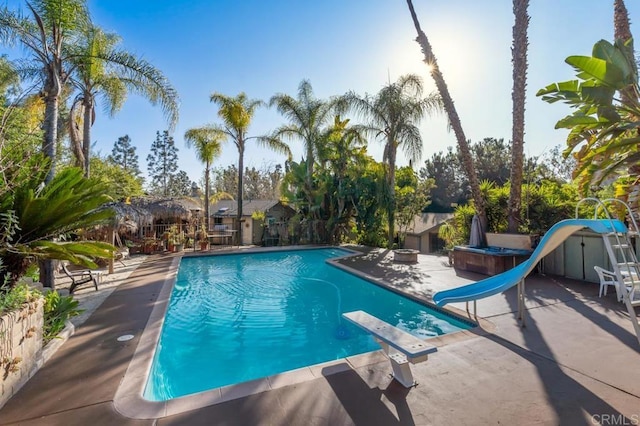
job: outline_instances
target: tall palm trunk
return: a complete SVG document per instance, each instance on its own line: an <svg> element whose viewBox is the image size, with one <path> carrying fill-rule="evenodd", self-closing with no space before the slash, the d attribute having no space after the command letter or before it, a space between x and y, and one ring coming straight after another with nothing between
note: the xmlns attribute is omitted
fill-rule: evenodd
<svg viewBox="0 0 640 426"><path fill-rule="evenodd" d="M388 247L392 249L395 237L395 177L396 159L397 149L395 141L391 141L390 144L388 159L388 185L389 197L387 209L388 217Z"/></svg>
<svg viewBox="0 0 640 426"><path fill-rule="evenodd" d="M68 121L69 133L70 144L74 159L74 165L79 168L84 168L84 156L82 144L82 138L78 127L75 118L77 116L76 109L81 105L74 103L71 108L69 116L71 117Z"/></svg>
<svg viewBox="0 0 640 426"><path fill-rule="evenodd" d="M313 177L314 165L313 146L311 145L311 141L309 141L306 151L306 174L305 178L306 190L309 212L309 218L315 218L315 212L312 212L312 206L314 202L313 191ZM309 233L311 233L311 228L309 228ZM308 225L311 227L311 223Z"/></svg>
<svg viewBox="0 0 640 426"><path fill-rule="evenodd" d="M447 114L450 124L454 131L457 140L458 148L462 157L463 167L469 180L476 211L480 220L483 233L487 230L487 217L486 213L485 202L480 189L480 184L475 169L470 149L462 127L461 122L445 81L439 69L436 58L427 37L423 31L422 31L411 0L407 0L408 5L414 25L418 34L416 40L420 45L425 58L425 62L430 66L430 73L437 87L439 93L442 99L444 108Z"/></svg>
<svg viewBox="0 0 640 426"><path fill-rule="evenodd" d="M207 161L205 167L205 201L204 199L205 209L204 213L205 217L205 222L204 224L206 232L208 233L210 229L210 163L211 162Z"/></svg>
<svg viewBox="0 0 640 426"><path fill-rule="evenodd" d="M46 157L48 157L51 162L49 171L45 178L45 184L51 181L55 175L57 133L59 104L58 94L47 94L45 98L45 115L43 124L44 130L45 128L42 150Z"/></svg>
<svg viewBox="0 0 640 426"><path fill-rule="evenodd" d="M243 190L244 148L244 138L241 134L238 146L239 156L238 169L239 167L238 174L237 203L237 235L239 246L242 242L242 237L243 225L241 221L243 213Z"/></svg>
<svg viewBox="0 0 640 426"><path fill-rule="evenodd" d="M513 9L515 20L513 31L512 61L513 65L512 118L512 160L510 178L511 185L508 206L508 232L517 233L521 220L521 199L523 176L523 169L524 121L526 89L527 59L528 40L527 33L529 21L528 10L529 0L513 0Z"/></svg>
<svg viewBox="0 0 640 426"><path fill-rule="evenodd" d="M43 124L44 128L43 153L50 159L50 167L45 179L45 183L51 182L55 176L56 154L57 135L59 102L59 98L61 91L61 86L57 74L48 77L45 86L45 115ZM40 264L40 270L39 279L43 286L55 289L55 283L54 266L52 260L43 260Z"/></svg>
<svg viewBox="0 0 640 426"><path fill-rule="evenodd" d="M623 0L614 0L614 38L629 43L623 51L628 57L630 63L635 64L634 55L633 41L628 13ZM621 91L621 101L624 103L628 103L632 100L637 101L637 95L634 91L632 85L630 87Z"/></svg>
<svg viewBox="0 0 640 426"><path fill-rule="evenodd" d="M623 0L614 0L614 37L616 41L621 40L629 43L623 51L628 58L630 64L636 64L634 57L633 41L628 13ZM636 178L629 186L625 195L625 201L629 204L633 211L640 211L640 201L637 194L640 193L640 165L636 164L628 168L629 176ZM632 85L620 91L621 101L624 104L632 104L638 102L638 94L633 86ZM636 147L640 152L640 143Z"/></svg>
<svg viewBox="0 0 640 426"><path fill-rule="evenodd" d="M84 160L83 168L84 170L84 175L87 179L90 175L90 160L91 128L93 121L94 106L93 103L93 97L89 95L84 97L82 104L83 104L84 115L83 120L83 147L82 145Z"/></svg>

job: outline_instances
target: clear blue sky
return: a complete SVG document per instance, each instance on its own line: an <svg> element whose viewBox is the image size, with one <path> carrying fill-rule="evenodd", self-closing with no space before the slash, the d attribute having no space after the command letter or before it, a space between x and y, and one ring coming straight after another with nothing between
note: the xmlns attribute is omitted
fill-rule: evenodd
<svg viewBox="0 0 640 426"><path fill-rule="evenodd" d="M377 92L389 79L395 81L400 75L411 72L423 76L428 91L435 89L415 39L416 35L405 0L375 0L270 1L258 0L228 1L214 0L88 0L94 23L123 37L122 46L131 52L142 56L164 72L180 94L180 120L173 134L179 149L179 166L199 182L203 167L185 146L183 136L186 129L217 121L216 108L208 99L212 91L234 96L243 90L250 97L267 101L275 93L295 94L300 80L310 79L317 97L326 98L353 90L361 94ZM511 139L511 35L514 17L510 0L415 0L414 4L423 29L429 38L455 103L468 139L475 142L487 137ZM547 105L534 96L538 89L552 82L570 79L575 75L563 59L572 54L588 54L596 40L613 38L613 0L532 0L530 6L528 91L526 108L525 151L526 155L538 155L564 142L565 132L553 130L555 122L570 111L563 105ZM130 96L123 109L112 119L99 111L92 135L96 151L109 154L117 137L128 134L137 147L141 167L146 173L146 156L157 131L167 128L161 110L136 96ZM424 143L423 157L419 165L434 153L456 145L454 134L448 131L446 119L442 116L424 120L420 126ZM277 112L265 108L257 111L250 133L256 135L268 133L284 122ZM245 165L259 167L283 162L285 157L260 149L251 141L245 155ZM237 151L229 141L214 166L222 166L237 163ZM627 0L633 32L640 35L640 1ZM382 143L373 140L368 151L379 161L382 156ZM297 161L302 155L301 144L291 145ZM9 7L24 7L24 1L9 0ZM400 154L399 164L407 164L407 160Z"/></svg>

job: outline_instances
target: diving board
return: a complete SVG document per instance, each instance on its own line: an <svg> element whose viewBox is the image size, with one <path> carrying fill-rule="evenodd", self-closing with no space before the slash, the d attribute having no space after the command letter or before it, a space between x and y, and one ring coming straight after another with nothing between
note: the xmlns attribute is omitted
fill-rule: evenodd
<svg viewBox="0 0 640 426"><path fill-rule="evenodd" d="M423 340L389 324L366 312L360 310L341 314L344 318L371 334L376 341L381 346L391 363L393 371L393 377L404 386L408 388L416 384L413 378L409 363L416 364L427 360L429 354L436 352L437 348L428 344Z"/></svg>

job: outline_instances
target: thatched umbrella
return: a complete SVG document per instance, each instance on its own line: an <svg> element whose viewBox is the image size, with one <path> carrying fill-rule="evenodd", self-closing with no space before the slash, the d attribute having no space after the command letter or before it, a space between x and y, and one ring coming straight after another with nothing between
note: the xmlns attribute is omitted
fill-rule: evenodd
<svg viewBox="0 0 640 426"><path fill-rule="evenodd" d="M165 223L171 221L191 221L196 218L193 217L194 211L203 211L203 206L200 200L187 197L171 197L165 198L146 196L148 197L138 197L131 199L131 205L146 210L152 215L154 220L161 220Z"/></svg>

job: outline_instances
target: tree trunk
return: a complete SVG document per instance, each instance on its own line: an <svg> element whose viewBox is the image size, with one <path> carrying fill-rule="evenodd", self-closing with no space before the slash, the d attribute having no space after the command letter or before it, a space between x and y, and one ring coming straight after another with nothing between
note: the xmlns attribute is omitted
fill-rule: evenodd
<svg viewBox="0 0 640 426"><path fill-rule="evenodd" d="M527 58L528 41L527 34L529 21L528 10L529 0L513 0L513 10L515 18L513 29L513 42L512 53L513 71L512 112L513 116L512 129L512 160L510 178L511 185L508 206L508 232L517 233L521 220L521 199L523 176L523 159L524 129L525 123L524 119L526 90Z"/></svg>
<svg viewBox="0 0 640 426"><path fill-rule="evenodd" d="M388 167L389 202L387 207L388 219L388 247L392 249L395 238L395 169L397 148L394 141L390 141L391 146L389 150Z"/></svg>
<svg viewBox="0 0 640 426"><path fill-rule="evenodd" d="M238 145L239 156L238 169L238 177L237 200L237 222L238 220L237 231L238 245L242 244L242 234L243 228L242 224L243 206L243 172L244 164L243 166L244 158L244 140L241 138Z"/></svg>
<svg viewBox="0 0 640 426"><path fill-rule="evenodd" d="M85 96L83 102L84 113L83 124L83 150L84 162L83 167L84 171L84 175L87 179L90 175L90 160L91 130L93 114L94 110L93 99L89 96Z"/></svg>
<svg viewBox="0 0 640 426"><path fill-rule="evenodd" d="M45 87L45 115L43 123L44 131L43 152L50 160L51 164L48 172L45 178L45 184L51 182L55 175L56 163L56 145L57 141L58 109L59 95L61 89L57 75L48 77ZM45 260L40 263L40 274L39 279L44 287L55 288L55 281L53 260Z"/></svg>
<svg viewBox="0 0 640 426"><path fill-rule="evenodd" d="M629 43L623 51L628 58L630 64L636 64L634 57L633 39L630 27L628 12L623 0L614 0L614 36L615 40L622 40ZM626 194L630 206L633 211L637 211L639 206L637 199L637 194L640 186L636 178L629 186ZM623 104L631 104L637 102L639 96L632 85L621 90L620 91L621 100ZM628 168L628 174L632 177L636 177L640 175L640 165L634 164ZM640 144L638 144L636 149L640 150ZM634 70L637 76L637 68Z"/></svg>
<svg viewBox="0 0 640 426"><path fill-rule="evenodd" d="M82 106L79 104L74 103L70 113L68 128L69 126L69 135L71 147L72 152L75 159L74 165L77 167L82 168L84 167L84 157L82 143L82 139L75 119L76 115L75 109Z"/></svg>
<svg viewBox="0 0 640 426"><path fill-rule="evenodd" d="M314 167L313 148L311 141L307 141L307 149L306 168L307 170L305 178L306 192L308 204L309 213L308 215L311 222L311 218L315 219L315 215L312 211L312 206L314 201L312 192L313 188L313 171ZM309 235L311 235L311 229L309 229Z"/></svg>
<svg viewBox="0 0 640 426"><path fill-rule="evenodd" d="M205 168L205 199L204 201L205 209L204 213L205 217L205 221L204 226L208 235L210 228L210 165L207 161Z"/></svg>
<svg viewBox="0 0 640 426"><path fill-rule="evenodd" d="M476 211L480 220L483 234L485 233L488 225L484 198L481 193L479 181L476 173L470 149L454 104L445 81L439 69L436 58L433 52L430 44L425 34L421 29L411 0L407 0L408 5L414 25L418 34L416 40L420 45L425 58L425 62L431 67L430 73L443 100L443 105L448 117L450 124L454 131L456 137L459 150L462 158L463 166L469 180Z"/></svg>
<svg viewBox="0 0 640 426"><path fill-rule="evenodd" d="M634 56L633 39L630 29L630 23L627 9L623 0L614 0L614 36L615 40L621 40L629 43L623 51L631 64L636 64ZM630 86L620 91L621 97L622 104L630 103L632 101L637 101L637 95L632 84ZM637 68L635 72L637 75Z"/></svg>
<svg viewBox="0 0 640 426"><path fill-rule="evenodd" d="M306 149L307 153L306 164L306 170L307 168L305 179L306 193L308 205L307 235L307 243L313 242L317 243L317 236L314 232L314 223L317 218L317 212L312 209L314 203L313 190L313 171L314 167L313 148L312 141L308 139Z"/></svg>
<svg viewBox="0 0 640 426"><path fill-rule="evenodd" d="M55 175L56 161L56 148L57 136L58 114L58 95L56 94L46 95L45 102L45 115L43 125L44 129L43 152L49 159L51 162L49 171L45 179L45 184L51 181Z"/></svg>

